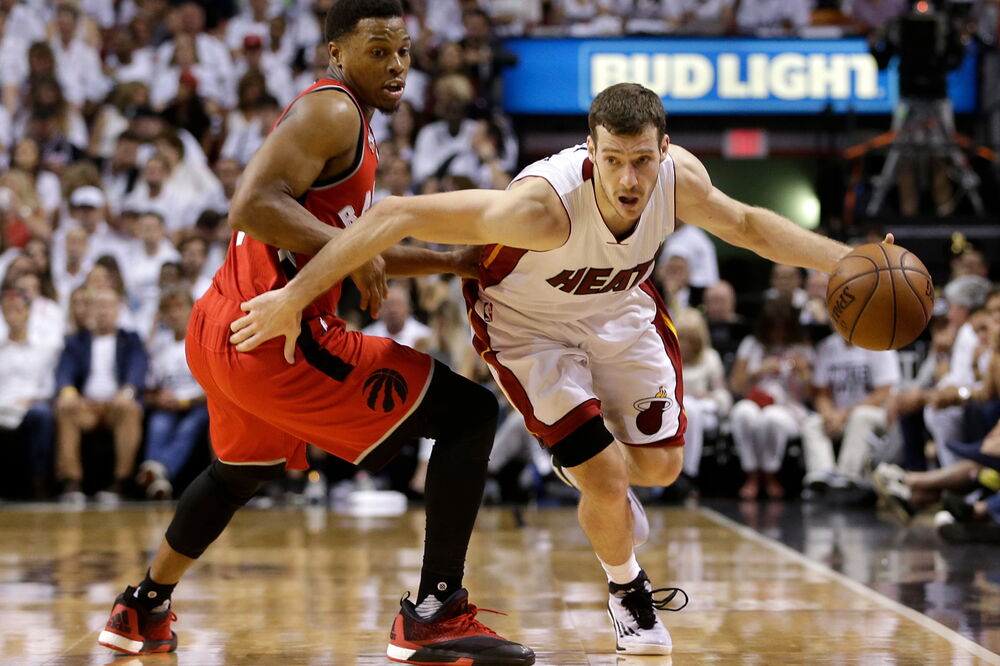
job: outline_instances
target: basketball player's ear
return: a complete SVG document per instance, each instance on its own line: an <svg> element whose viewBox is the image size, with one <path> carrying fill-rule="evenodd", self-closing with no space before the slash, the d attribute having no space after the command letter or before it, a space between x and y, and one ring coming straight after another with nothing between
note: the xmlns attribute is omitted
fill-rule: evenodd
<svg viewBox="0 0 1000 666"><path fill-rule="evenodd" d="M661 151L661 161L663 161L667 156L670 143L669 135L665 133L662 140L660 149Z"/></svg>
<svg viewBox="0 0 1000 666"><path fill-rule="evenodd" d="M592 136L588 135L587 139L587 143L588 155L591 161L592 162L596 163L596 144Z"/></svg>
<svg viewBox="0 0 1000 666"><path fill-rule="evenodd" d="M342 65L340 60L341 56L341 47L335 42L328 42L328 51L330 58L331 64L337 67L341 67Z"/></svg>

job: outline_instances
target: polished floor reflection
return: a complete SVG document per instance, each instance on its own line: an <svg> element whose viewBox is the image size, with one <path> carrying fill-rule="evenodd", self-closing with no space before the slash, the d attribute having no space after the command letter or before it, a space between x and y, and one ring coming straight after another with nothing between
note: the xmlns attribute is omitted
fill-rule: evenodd
<svg viewBox="0 0 1000 666"><path fill-rule="evenodd" d="M975 664L1000 662L989 650L1000 650L1000 598L990 573L976 574L961 589L929 581L949 568L934 559L948 556L900 549L897 541L872 542L851 522L834 525L817 518L818 531L811 537L799 506L759 519L741 515L734 505L718 509L775 537L800 534L799 549L853 576L928 615L916 613L834 573L711 511L692 508L650 508L653 535L638 557L656 584L684 587L692 599L686 610L664 615L676 645L672 658L617 657L604 606L607 596L602 573L569 508L531 510L483 509L471 547L466 581L475 604L509 613L488 618L495 630L533 646L542 665L760 664ZM0 664L334 664L383 664L387 631L401 595L417 583L423 535L421 511L390 518L356 518L322 510L245 510L179 586L174 596L180 647L175 655L118 659L94 642L116 593L140 577L171 513L143 506L69 512L46 506L1 507L0 515ZM914 585L922 585L924 606L907 598ZM974 594L959 604L953 595Z"/></svg>

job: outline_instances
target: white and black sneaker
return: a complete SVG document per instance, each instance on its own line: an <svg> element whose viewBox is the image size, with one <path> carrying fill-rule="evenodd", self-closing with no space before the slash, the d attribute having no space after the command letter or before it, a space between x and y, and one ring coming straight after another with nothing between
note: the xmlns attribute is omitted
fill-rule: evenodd
<svg viewBox="0 0 1000 666"><path fill-rule="evenodd" d="M870 471L870 478L873 487L884 503L897 519L904 523L908 522L916 512L911 500L912 496L911 490L905 483L905 471L900 466L885 462L880 462Z"/></svg>
<svg viewBox="0 0 1000 666"><path fill-rule="evenodd" d="M633 546L638 547L644 544L648 539L650 531L649 523L643 505L630 487L627 494L628 499L633 518ZM563 483L576 490L580 490L569 471L557 463L553 457L552 464L554 473Z"/></svg>
<svg viewBox="0 0 1000 666"><path fill-rule="evenodd" d="M672 640L669 632L659 619L656 610L679 611L688 604L687 594L679 588L666 588L652 589L651 584L645 572L641 570L636 579L624 586L609 582L609 593L608 612L616 633L616 650L620 653L646 655L670 655L672 651ZM683 603L676 607L667 607L679 593L684 597ZM654 599L653 594L667 591L667 596L660 599Z"/></svg>

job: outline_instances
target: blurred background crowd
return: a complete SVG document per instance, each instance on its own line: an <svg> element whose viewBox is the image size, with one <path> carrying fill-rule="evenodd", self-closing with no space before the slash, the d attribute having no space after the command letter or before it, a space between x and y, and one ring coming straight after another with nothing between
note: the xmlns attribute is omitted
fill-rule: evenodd
<svg viewBox="0 0 1000 666"><path fill-rule="evenodd" d="M231 239L226 214L242 171L285 106L327 69L321 22L333 0L230 0L173 3L163 0L0 0L0 273L3 315L0 327L0 494L9 498L56 499L71 504L174 497L210 457L204 395L186 367L183 339L192 304L208 287ZM874 505L877 492L901 518L942 502L952 519L941 518L942 533L955 540L1000 539L998 394L1000 383L1000 298L987 255L961 234L953 236L931 325L919 341L901 352L869 352L849 346L829 328L825 304L826 276L786 266L765 266L767 290L755 289L717 258L717 244L700 230L680 223L661 251L654 278L671 310L684 353L685 407L689 421L684 475L674 488L648 490L646 500L675 501L691 494L735 495L745 500L790 498ZM405 4L415 59L398 112L372 119L381 150L376 199L466 188L503 188L529 157L519 122L503 114L501 72L514 60L501 39L528 35L610 36L635 34L873 36L910 7L902 0L414 0ZM426 351L497 390L471 344L458 280L437 276L392 283L378 322L359 310L357 292L346 288L340 314L350 325ZM316 450L309 474L292 474L263 501L323 502L357 486L395 489L419 500L430 442L414 442L382 475L372 478ZM572 501L517 413L507 408L494 446L488 502ZM996 52L997 2L972 2L964 37ZM881 239L881 229L852 232L854 242Z"/></svg>

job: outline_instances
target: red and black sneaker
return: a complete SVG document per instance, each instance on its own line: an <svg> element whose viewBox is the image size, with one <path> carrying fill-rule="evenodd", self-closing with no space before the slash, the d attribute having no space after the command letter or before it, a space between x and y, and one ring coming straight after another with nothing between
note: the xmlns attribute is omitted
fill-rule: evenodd
<svg viewBox="0 0 1000 666"><path fill-rule="evenodd" d="M125 591L116 598L110 617L98 638L99 644L117 651L132 655L172 652L177 649L177 637L169 625L178 618L171 609L158 612L151 612L142 607L135 597L135 588L129 585Z"/></svg>
<svg viewBox="0 0 1000 666"><path fill-rule="evenodd" d="M467 590L459 589L451 595L434 615L425 619L418 615L412 602L405 598L400 602L401 608L393 623L387 653L389 660L403 663L427 665L474 666L527 666L535 663L535 655L530 648L504 639L476 619L477 607L469 603Z"/></svg>

